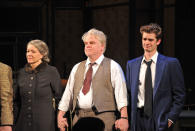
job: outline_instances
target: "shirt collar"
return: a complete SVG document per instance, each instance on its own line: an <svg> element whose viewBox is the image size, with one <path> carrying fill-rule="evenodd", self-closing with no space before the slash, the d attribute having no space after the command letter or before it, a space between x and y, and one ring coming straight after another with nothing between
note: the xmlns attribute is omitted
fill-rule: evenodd
<svg viewBox="0 0 195 131"><path fill-rule="evenodd" d="M159 53L156 51L156 53L152 56L150 60L154 61L152 62L155 63L157 62L157 57ZM145 55L142 60L142 65L144 63L145 57Z"/></svg>
<svg viewBox="0 0 195 131"><path fill-rule="evenodd" d="M94 62L98 65L100 65L104 58L104 55L103 54ZM88 57L85 65L85 66L89 65L91 63Z"/></svg>

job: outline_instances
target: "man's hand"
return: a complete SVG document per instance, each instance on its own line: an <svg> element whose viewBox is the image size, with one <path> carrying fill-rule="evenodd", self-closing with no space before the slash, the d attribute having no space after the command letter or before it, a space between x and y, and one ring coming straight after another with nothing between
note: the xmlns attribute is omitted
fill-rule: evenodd
<svg viewBox="0 0 195 131"><path fill-rule="evenodd" d="M67 118L59 118L58 121L58 127L60 130L61 131L65 131L68 126Z"/></svg>
<svg viewBox="0 0 195 131"><path fill-rule="evenodd" d="M168 120L168 128L170 128L173 123L171 120Z"/></svg>
<svg viewBox="0 0 195 131"><path fill-rule="evenodd" d="M116 129L120 129L120 131L127 131L129 127L128 118L127 110L127 106L123 107L120 109L121 118L115 121L115 127Z"/></svg>
<svg viewBox="0 0 195 131"><path fill-rule="evenodd" d="M116 120L115 124L115 128L118 129L120 129L120 131L127 131L129 127L128 119L124 119L122 118L117 120Z"/></svg>
<svg viewBox="0 0 195 131"><path fill-rule="evenodd" d="M67 118L65 118L63 117L65 113L66 112L60 111L59 110L57 119L58 127L60 130L61 131L65 131L68 126L68 123Z"/></svg>
<svg viewBox="0 0 195 131"><path fill-rule="evenodd" d="M12 127L10 126L0 126L0 131L12 131Z"/></svg>

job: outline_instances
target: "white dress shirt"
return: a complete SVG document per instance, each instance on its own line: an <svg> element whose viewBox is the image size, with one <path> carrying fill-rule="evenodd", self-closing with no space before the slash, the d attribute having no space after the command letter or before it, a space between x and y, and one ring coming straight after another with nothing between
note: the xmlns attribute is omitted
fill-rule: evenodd
<svg viewBox="0 0 195 131"><path fill-rule="evenodd" d="M112 60L111 61L111 69L111 80L112 86L114 89L115 97L117 105L118 110L120 111L120 109L128 104L127 99L127 91L125 79L124 74L119 64ZM79 63L75 65L72 70L67 83L66 88L63 94L61 101L60 101L58 109L66 112L67 111L69 110L70 106L71 104L72 106L73 92L74 80L76 71L80 63ZM93 88L92 90L91 86L89 91L85 96L82 92L82 87L79 94L77 98L78 100L78 106L83 109L87 108L91 108L93 105ZM96 64L92 66L93 70L93 72L92 77L93 77L100 65L104 58L104 55L101 55L95 62ZM90 62L88 57L86 64L85 63L86 68L85 73L86 74L87 71L89 67L89 64ZM84 76L85 78L85 74Z"/></svg>
<svg viewBox="0 0 195 131"><path fill-rule="evenodd" d="M142 107L144 106L145 90L145 75L147 67L146 63L144 62L145 58L144 56L141 63L139 78L139 83L138 96L138 100L137 107L141 108ZM152 87L154 87L155 74L156 70L156 65L158 53L157 51L151 58L150 60L152 60L151 68L152 82Z"/></svg>

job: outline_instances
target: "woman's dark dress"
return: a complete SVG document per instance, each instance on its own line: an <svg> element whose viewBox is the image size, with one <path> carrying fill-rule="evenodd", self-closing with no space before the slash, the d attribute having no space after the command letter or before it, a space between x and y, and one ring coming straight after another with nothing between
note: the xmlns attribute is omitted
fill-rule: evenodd
<svg viewBox="0 0 195 131"><path fill-rule="evenodd" d="M15 98L14 103L15 111L18 112L15 116L16 116L16 125L15 130L18 131L55 131L56 124L56 120L55 111L53 104L53 99L54 97L56 103L58 103L60 99L62 87L61 86L61 80L58 72L56 68L45 63L41 63L35 70L30 70L30 67L27 65L22 69L19 72L16 79L15 94Z"/></svg>

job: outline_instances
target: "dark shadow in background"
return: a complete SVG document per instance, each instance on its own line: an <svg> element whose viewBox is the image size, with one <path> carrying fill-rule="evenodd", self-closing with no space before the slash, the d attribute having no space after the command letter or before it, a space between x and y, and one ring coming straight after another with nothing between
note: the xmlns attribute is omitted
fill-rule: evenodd
<svg viewBox="0 0 195 131"><path fill-rule="evenodd" d="M103 121L97 118L91 117L87 117L79 119L77 123L73 126L72 131L104 131L105 125Z"/></svg>
<svg viewBox="0 0 195 131"><path fill-rule="evenodd" d="M176 56L180 61L183 69L185 82L186 90L186 96L185 109L188 110L195 110L195 90L194 85L195 75L194 64L192 64L194 61L194 53L195 45L193 41L194 41L194 37L195 25L194 27L195 19L195 12L194 14L195 9L194 7L195 1L193 0L181 1L177 0L179 1L176 1L176 20L175 25L176 31L175 29L176 34L175 39L175 50Z"/></svg>

